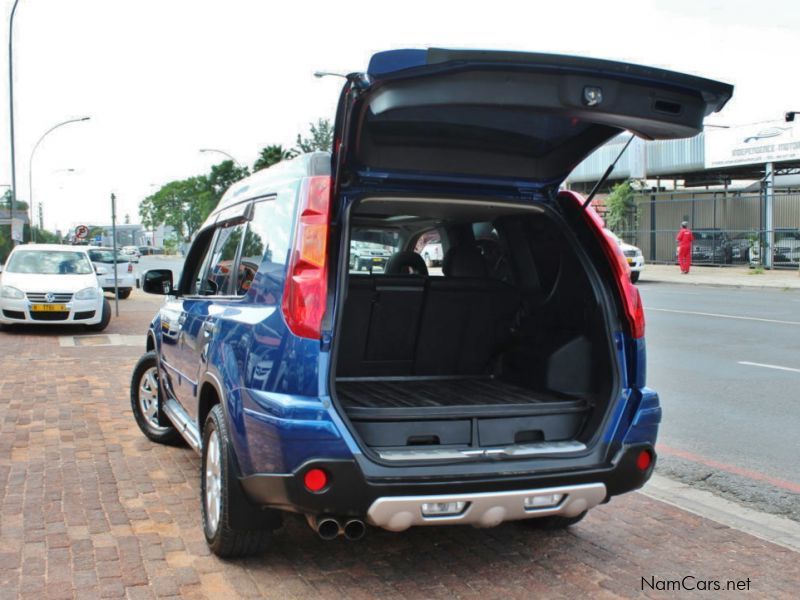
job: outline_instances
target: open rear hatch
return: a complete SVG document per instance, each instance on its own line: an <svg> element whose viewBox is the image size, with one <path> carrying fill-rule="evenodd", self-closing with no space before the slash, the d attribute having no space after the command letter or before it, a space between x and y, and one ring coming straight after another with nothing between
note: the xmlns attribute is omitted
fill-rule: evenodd
<svg viewBox="0 0 800 600"><path fill-rule="evenodd" d="M334 140L334 212L348 228L345 244L357 240L357 228L392 231L401 244L395 251L410 254L425 223L436 223L446 232L444 276L377 273L343 275L331 387L333 397L363 443L385 460L558 455L584 452L620 393L621 362L615 355L613 333L619 329L613 294L619 293L603 276L603 252L580 247L582 219L567 219L556 201L558 186L583 157L624 129L649 140L689 137L701 131L704 116L721 109L733 93L730 85L657 69L593 59L537 54L430 49L390 51L374 55L367 72L350 75L341 97ZM490 223L514 267L511 279L477 267L469 225ZM340 270L347 271L347 255L339 257Z"/></svg>
<svg viewBox="0 0 800 600"><path fill-rule="evenodd" d="M468 180L483 184L506 182L555 190L568 174L590 152L621 131L628 130L644 139L668 139L694 136L702 130L704 116L721 109L732 95L733 86L698 77L631 64L568 56L509 52L432 49L387 51L373 55L367 73L352 74L343 91L336 121L334 164L338 187L375 179Z"/></svg>

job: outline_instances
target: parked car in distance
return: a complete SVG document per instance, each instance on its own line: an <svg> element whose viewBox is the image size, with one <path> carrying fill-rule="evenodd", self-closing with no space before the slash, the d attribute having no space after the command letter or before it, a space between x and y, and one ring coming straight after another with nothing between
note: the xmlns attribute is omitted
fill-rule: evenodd
<svg viewBox="0 0 800 600"><path fill-rule="evenodd" d="M350 245L350 255L349 264L351 270L359 271L366 270L370 271L376 267L384 269L388 260L391 256L392 252L384 246L375 243L359 241L353 241Z"/></svg>
<svg viewBox="0 0 800 600"><path fill-rule="evenodd" d="M653 473L661 411L658 394L646 386L644 308L615 242L603 232L602 220L578 193L558 190L572 168L606 141L628 129L647 139L689 138L702 130L704 116L721 109L732 94L732 86L688 75L601 60L512 52L433 49L390 51L374 55L366 72L348 77L335 121L335 155L319 151L283 161L233 184L194 236L178 282L166 268L146 271L142 290L165 297L146 334L146 350L131 374L131 408L139 428L151 441L167 443L182 437L200 456L199 507L205 539L213 554L230 557L261 552L285 513L300 513L322 539L363 537L368 525L398 532L413 526L470 525L488 527L515 519L533 527L564 528L578 523L593 507L642 486ZM435 231L447 242L441 275L430 276L416 242ZM382 272L359 272L355 266L385 263ZM392 255L380 247L379 240L392 240Z"/></svg>
<svg viewBox="0 0 800 600"><path fill-rule="evenodd" d="M704 228L692 230L694 240L692 243L692 262L700 264L731 264L733 257L731 239L726 231L716 228Z"/></svg>
<svg viewBox="0 0 800 600"><path fill-rule="evenodd" d="M733 263L751 263L760 255L759 248L759 236L757 231L744 231L733 234L730 238L731 252L731 259Z"/></svg>
<svg viewBox="0 0 800 600"><path fill-rule="evenodd" d="M87 251L90 259L95 267L95 270L104 292L114 293L115 285L114 274L115 268L117 275L117 285L120 299L127 299L136 285L135 273L129 255L125 255L118 251L115 262L113 248L103 247L89 247Z"/></svg>
<svg viewBox="0 0 800 600"><path fill-rule="evenodd" d="M125 246L121 248L121 253L129 258L130 261L138 263L141 253L138 246Z"/></svg>
<svg viewBox="0 0 800 600"><path fill-rule="evenodd" d="M443 248L441 242L433 242L425 245L422 249L420 253L427 267L438 267L442 265L443 257Z"/></svg>
<svg viewBox="0 0 800 600"><path fill-rule="evenodd" d="M777 267L796 267L800 262L800 229L786 228L776 228L773 235L774 241L773 264Z"/></svg>
<svg viewBox="0 0 800 600"><path fill-rule="evenodd" d="M610 236L615 241L622 251L626 261L630 268L630 278L632 283L637 283L645 266L645 261L641 249L625 242L610 230L605 229L606 234Z"/></svg>
<svg viewBox="0 0 800 600"><path fill-rule="evenodd" d="M6 326L20 324L32 325L79 324L96 331L104 330L110 320L110 306L103 293L86 248L69 245L46 245L28 244L15 247L10 254L0 276L0 324Z"/></svg>

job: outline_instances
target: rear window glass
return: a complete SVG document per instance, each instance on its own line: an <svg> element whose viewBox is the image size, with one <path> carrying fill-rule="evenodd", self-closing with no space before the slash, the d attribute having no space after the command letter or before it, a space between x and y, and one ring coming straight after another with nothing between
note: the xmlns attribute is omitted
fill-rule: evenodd
<svg viewBox="0 0 800 600"><path fill-rule="evenodd" d="M13 273L36 274L72 274L83 275L93 273L93 267L85 252L32 250L23 250L12 253L5 270Z"/></svg>

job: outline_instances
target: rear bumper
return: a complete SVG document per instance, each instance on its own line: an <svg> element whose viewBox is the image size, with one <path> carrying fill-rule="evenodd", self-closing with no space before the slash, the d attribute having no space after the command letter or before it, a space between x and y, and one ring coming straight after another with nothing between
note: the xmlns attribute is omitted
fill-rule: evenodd
<svg viewBox="0 0 800 600"><path fill-rule="evenodd" d="M467 523L487 526L508 520L557 514L573 516L606 500L610 497L640 488L651 476L655 462L655 452L651 444L636 444L623 447L611 465L599 468L557 472L512 474L500 472L510 470L512 462L498 462L498 473L496 477L464 478L404 478L402 466L397 468L397 475L391 478L367 479L354 460L311 460L291 474L261 474L244 477L240 481L248 497L256 504L289 511L314 515L329 514L362 518L375 525L394 530L401 530L413 525ZM473 508L453 517L423 518L419 509L423 502L466 501ZM538 494L561 493L553 490L564 490L565 498L558 505L535 510L524 510L523 499ZM329 475L329 484L324 491L316 493L308 492L302 484L304 473L313 468L323 468ZM636 463L641 450L648 450L654 458L648 468L641 472Z"/></svg>
<svg viewBox="0 0 800 600"><path fill-rule="evenodd" d="M607 496L605 485L601 483L576 485L515 491L446 495L383 497L374 501L367 511L367 521L372 525L392 531L402 531L412 526L469 524L481 527L492 527L506 521L557 515L568 517L575 517L603 502ZM455 514L440 516L425 515L421 508L427 504L446 504L457 503L465 507ZM550 505L544 507L527 508L525 503L538 498Z"/></svg>

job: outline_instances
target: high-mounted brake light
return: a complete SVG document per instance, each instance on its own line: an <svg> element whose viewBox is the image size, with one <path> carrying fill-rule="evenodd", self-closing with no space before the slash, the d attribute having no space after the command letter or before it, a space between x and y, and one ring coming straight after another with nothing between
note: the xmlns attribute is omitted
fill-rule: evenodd
<svg viewBox="0 0 800 600"><path fill-rule="evenodd" d="M618 290L622 299L626 318L628 322L631 337L636 339L644 337L645 329L645 319L643 306L639 292L635 285L630 281L630 268L621 250L615 241L604 233L604 223L593 207L587 206L583 213L598 237L614 274ZM569 197L580 206L585 205L582 197L572 191L563 191L558 194Z"/></svg>
<svg viewBox="0 0 800 600"><path fill-rule="evenodd" d="M321 334L321 324L326 306L328 266L327 245L329 226L331 183L331 176L314 176L303 179L300 195L301 210L294 236L294 245L291 252L282 304L282 309L287 325L295 335L312 339L319 338Z"/></svg>

